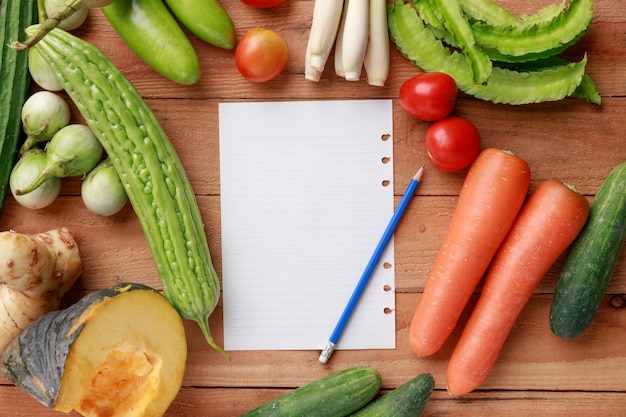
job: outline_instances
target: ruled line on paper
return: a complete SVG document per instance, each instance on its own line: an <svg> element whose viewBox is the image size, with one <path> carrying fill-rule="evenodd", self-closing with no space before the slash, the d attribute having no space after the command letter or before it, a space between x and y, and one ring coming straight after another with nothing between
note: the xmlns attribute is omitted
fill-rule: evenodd
<svg viewBox="0 0 626 417"><path fill-rule="evenodd" d="M382 140L383 134L392 134L392 109L390 100L356 100L352 101L329 101L221 103L219 107L222 234L222 268L225 348L229 350L286 350L319 349L327 338L360 276L393 210L393 140ZM394 292L383 288L394 285L393 240L382 257L391 267L377 269L342 340L342 349L395 348Z"/></svg>

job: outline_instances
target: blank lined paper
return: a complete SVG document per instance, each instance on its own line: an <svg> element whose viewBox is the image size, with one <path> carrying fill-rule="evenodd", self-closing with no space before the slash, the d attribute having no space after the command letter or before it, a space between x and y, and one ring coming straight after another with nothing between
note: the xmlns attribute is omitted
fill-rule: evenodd
<svg viewBox="0 0 626 417"><path fill-rule="evenodd" d="M347 100L343 101L321 101L220 103L219 110L222 234L222 269L225 349L230 350L320 350L325 344L354 289L394 210L393 182L392 105L390 100ZM382 349L395 347L394 251L392 238L336 349Z"/></svg>

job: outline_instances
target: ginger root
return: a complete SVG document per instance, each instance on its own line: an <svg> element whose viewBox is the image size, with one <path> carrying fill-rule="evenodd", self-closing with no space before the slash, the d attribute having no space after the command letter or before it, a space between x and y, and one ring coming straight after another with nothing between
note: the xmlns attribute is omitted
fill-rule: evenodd
<svg viewBox="0 0 626 417"><path fill-rule="evenodd" d="M34 235L28 235L12 231L0 232L0 357L12 340L16 337L41 315L60 308L60 301L82 272L83 266L77 244L67 228L63 227Z"/></svg>

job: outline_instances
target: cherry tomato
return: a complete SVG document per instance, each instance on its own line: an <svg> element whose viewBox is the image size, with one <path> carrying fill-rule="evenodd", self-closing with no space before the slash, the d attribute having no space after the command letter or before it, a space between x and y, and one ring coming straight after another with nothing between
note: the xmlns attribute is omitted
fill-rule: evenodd
<svg viewBox="0 0 626 417"><path fill-rule="evenodd" d="M256 7L259 8L269 8L282 4L286 0L240 0L244 3L250 6Z"/></svg>
<svg viewBox="0 0 626 417"><path fill-rule="evenodd" d="M452 172L460 170L469 166L477 156L481 147L481 141L479 133L477 129L472 123L465 119L460 117L448 117L433 123L427 130L424 143L430 160L438 169L448 172Z"/></svg>
<svg viewBox="0 0 626 417"><path fill-rule="evenodd" d="M284 38L277 33L269 29L259 28L252 28L241 39L236 47L235 56L236 67L244 78L256 83L262 83L271 80L281 73L287 63L288 55L288 46Z"/></svg>
<svg viewBox="0 0 626 417"><path fill-rule="evenodd" d="M458 88L453 78L447 74L439 72L431 72L418 75L408 79L402 85L399 92L399 100L403 108L410 114L415 117L425 121L434 121L439 120L449 115L455 107L458 93Z"/></svg>

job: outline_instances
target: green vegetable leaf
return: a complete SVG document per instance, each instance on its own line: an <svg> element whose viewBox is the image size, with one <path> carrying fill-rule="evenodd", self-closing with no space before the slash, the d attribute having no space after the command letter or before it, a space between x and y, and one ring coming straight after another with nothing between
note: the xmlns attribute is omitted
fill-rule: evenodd
<svg viewBox="0 0 626 417"><path fill-rule="evenodd" d="M460 90L477 98L490 101L517 105L548 101L554 101L562 99L573 94L581 83L585 74L586 56L579 62L564 62L534 70L522 71L494 66L487 81L482 84L476 83L467 69L466 58L462 53L448 48L427 28L413 7L400 0L389 6L388 21L391 38L401 53L415 65L426 71L439 71L447 73L455 79Z"/></svg>
<svg viewBox="0 0 626 417"><path fill-rule="evenodd" d="M459 0L428 0L434 13L442 23L444 27L451 33L458 46L464 54L468 66L473 79L477 83L483 83L487 81L491 73L492 63L488 56L476 46L476 41L472 30L468 22L463 14Z"/></svg>

